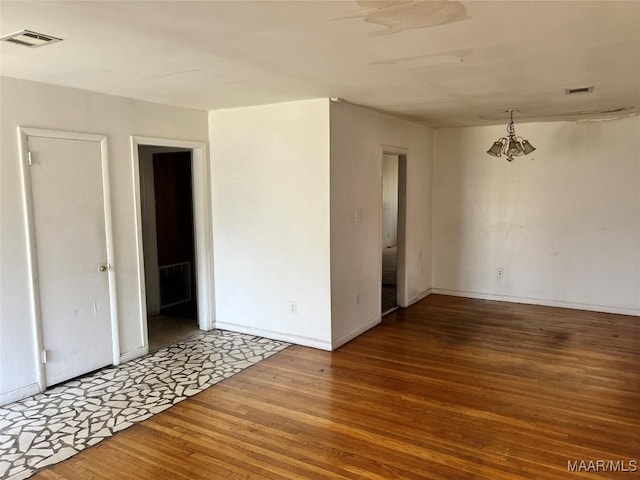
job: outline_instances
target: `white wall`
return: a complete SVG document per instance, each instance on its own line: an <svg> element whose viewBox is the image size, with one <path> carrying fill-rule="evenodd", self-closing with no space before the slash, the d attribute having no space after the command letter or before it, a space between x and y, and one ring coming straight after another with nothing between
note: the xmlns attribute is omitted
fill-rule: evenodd
<svg viewBox="0 0 640 480"><path fill-rule="evenodd" d="M215 274L216 280L216 327L252 333L325 349L331 349L329 207L329 99L310 100L209 112L212 163ZM296 302L296 312L291 312L291 302Z"/></svg>
<svg viewBox="0 0 640 480"><path fill-rule="evenodd" d="M23 210L18 143L17 126L23 126L103 134L108 136L114 238L121 352L123 357L142 352L142 324L139 315L140 310L137 255L135 237L136 228L133 189L133 177L130 136L135 135L207 141L207 112L160 105L72 89L2 77L0 81L1 121L1 179L1 206L0 255L1 259L0 292L0 404L37 392L33 325L29 305L29 293L25 215Z"/></svg>
<svg viewBox="0 0 640 480"><path fill-rule="evenodd" d="M427 294L431 285L431 205L432 129L345 103L331 103L331 260L332 338L334 347L347 341L359 333L379 323L381 311L381 269L382 145L407 148L406 271L404 277L398 280L405 283L406 297L402 303L406 306ZM356 221L356 210L362 215L360 221Z"/></svg>
<svg viewBox="0 0 640 480"><path fill-rule="evenodd" d="M494 158L484 153L496 138L505 134L503 126L436 130L435 134L433 246L433 286L436 291L480 297L579 307L595 310L640 314L640 117L611 121L573 123L569 122L516 124L517 133L527 138L539 149L528 156L517 158L510 164L503 158ZM496 278L497 267L504 268L504 278Z"/></svg>

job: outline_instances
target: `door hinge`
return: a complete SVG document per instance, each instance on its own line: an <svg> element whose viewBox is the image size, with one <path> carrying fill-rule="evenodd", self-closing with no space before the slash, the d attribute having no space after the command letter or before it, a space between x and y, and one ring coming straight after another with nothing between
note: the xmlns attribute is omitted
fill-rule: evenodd
<svg viewBox="0 0 640 480"><path fill-rule="evenodd" d="M47 352L44 348L42 351L42 363L45 364L47 363Z"/></svg>
<svg viewBox="0 0 640 480"><path fill-rule="evenodd" d="M27 155L27 162L30 167L32 164L32 153L29 151Z"/></svg>

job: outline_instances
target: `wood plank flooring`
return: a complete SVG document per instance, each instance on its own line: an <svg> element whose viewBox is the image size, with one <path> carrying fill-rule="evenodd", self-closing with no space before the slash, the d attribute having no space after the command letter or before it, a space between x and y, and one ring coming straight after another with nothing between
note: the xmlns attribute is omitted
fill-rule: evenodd
<svg viewBox="0 0 640 480"><path fill-rule="evenodd" d="M415 306L389 314L382 324L333 353L293 346L204 392L35 476L40 479L183 479L248 478L283 479L315 478L350 479L480 479L639 478L640 473L640 318L635 317L432 295ZM638 472L568 472L568 461L622 460L628 470L637 460Z"/></svg>

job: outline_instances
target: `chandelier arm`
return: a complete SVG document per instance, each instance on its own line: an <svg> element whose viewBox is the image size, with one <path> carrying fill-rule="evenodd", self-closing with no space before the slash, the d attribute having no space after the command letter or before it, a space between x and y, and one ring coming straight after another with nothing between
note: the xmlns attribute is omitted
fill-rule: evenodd
<svg viewBox="0 0 640 480"><path fill-rule="evenodd" d="M508 140L506 137L502 137L497 140L502 144L502 148L501 150L503 154L506 154L506 152L508 144Z"/></svg>

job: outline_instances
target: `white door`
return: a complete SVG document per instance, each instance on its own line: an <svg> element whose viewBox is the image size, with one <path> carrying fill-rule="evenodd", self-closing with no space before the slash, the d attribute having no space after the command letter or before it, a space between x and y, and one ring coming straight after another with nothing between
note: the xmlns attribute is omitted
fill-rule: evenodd
<svg viewBox="0 0 640 480"><path fill-rule="evenodd" d="M46 352L46 385L52 385L112 363L113 355L106 241L104 198L102 172L102 156L99 142L34 136L28 136L28 147L32 158L30 170L37 275L43 345Z"/></svg>

